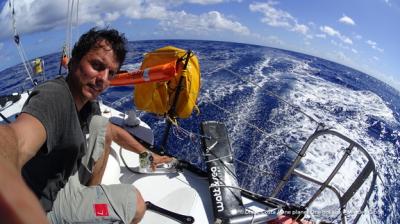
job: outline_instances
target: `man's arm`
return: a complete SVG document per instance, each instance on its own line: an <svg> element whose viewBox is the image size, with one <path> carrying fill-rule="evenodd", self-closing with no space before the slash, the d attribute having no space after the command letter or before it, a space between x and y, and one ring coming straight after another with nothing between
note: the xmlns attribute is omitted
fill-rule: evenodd
<svg viewBox="0 0 400 224"><path fill-rule="evenodd" d="M109 129L111 132L112 140L122 147L126 149L139 154L146 151L148 150L142 145L133 137L127 131L120 127L111 123L109 123ZM161 156L154 153L153 156L153 162L155 166L159 164L171 162L173 158L166 156Z"/></svg>
<svg viewBox="0 0 400 224"><path fill-rule="evenodd" d="M0 223L13 223L17 224L38 223L48 223L48 221L43 210L36 197L25 184L20 174L20 173L10 161L2 156L0 156Z"/></svg>
<svg viewBox="0 0 400 224"><path fill-rule="evenodd" d="M13 166L13 167L17 169L18 167L18 154L16 136L13 129L8 125L0 125L0 155L1 159L3 159Z"/></svg>
<svg viewBox="0 0 400 224"><path fill-rule="evenodd" d="M30 115L26 114L21 114L14 123L7 125L0 125L0 223L49 223L42 208L37 199L24 182L21 176L20 170L27 161L34 156L46 139L46 133L44 128L38 120Z"/></svg>
<svg viewBox="0 0 400 224"><path fill-rule="evenodd" d="M9 160L20 171L25 164L25 163L31 159L39 150L46 140L46 131L44 127L40 121L31 115L25 113L21 113L16 120L16 121L8 125L0 126L0 149L1 153L5 159Z"/></svg>

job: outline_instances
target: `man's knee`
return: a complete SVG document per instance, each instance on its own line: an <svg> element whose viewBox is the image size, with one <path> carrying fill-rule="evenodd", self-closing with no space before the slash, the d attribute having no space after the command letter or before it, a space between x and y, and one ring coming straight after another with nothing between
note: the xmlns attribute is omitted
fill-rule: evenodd
<svg viewBox="0 0 400 224"><path fill-rule="evenodd" d="M135 224L140 222L140 221L143 217L146 211L146 206L143 198L139 191L136 189L135 188L136 194L136 210L135 215L132 221L132 224Z"/></svg>
<svg viewBox="0 0 400 224"><path fill-rule="evenodd" d="M105 142L105 146L106 145L110 146L112 142L112 128L111 123L108 122L106 126Z"/></svg>

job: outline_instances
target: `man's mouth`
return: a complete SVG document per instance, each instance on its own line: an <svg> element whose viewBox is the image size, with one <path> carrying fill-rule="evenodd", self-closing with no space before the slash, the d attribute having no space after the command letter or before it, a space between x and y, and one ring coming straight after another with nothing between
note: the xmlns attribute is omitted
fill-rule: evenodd
<svg viewBox="0 0 400 224"><path fill-rule="evenodd" d="M88 87L97 92L101 92L101 87L99 87L93 84L90 83L86 85L88 86Z"/></svg>

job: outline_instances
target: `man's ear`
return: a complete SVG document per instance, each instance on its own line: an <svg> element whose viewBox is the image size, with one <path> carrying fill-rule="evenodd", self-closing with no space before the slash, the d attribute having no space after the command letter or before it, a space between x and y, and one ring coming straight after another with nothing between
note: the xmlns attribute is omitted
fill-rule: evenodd
<svg viewBox="0 0 400 224"><path fill-rule="evenodd" d="M75 68L76 64L76 60L74 58L70 58L69 62L68 63L68 71L73 71Z"/></svg>

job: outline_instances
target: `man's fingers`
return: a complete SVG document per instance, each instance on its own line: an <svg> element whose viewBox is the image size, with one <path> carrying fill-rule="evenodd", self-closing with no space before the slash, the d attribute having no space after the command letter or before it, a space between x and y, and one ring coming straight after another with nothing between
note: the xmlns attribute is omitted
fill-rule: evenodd
<svg viewBox="0 0 400 224"><path fill-rule="evenodd" d="M155 156L154 159L154 165L156 165L164 163L168 163L172 161L173 159L172 157L164 156Z"/></svg>
<svg viewBox="0 0 400 224"><path fill-rule="evenodd" d="M166 156L162 156L162 159L164 163L167 163L172 161L173 159L173 158Z"/></svg>

